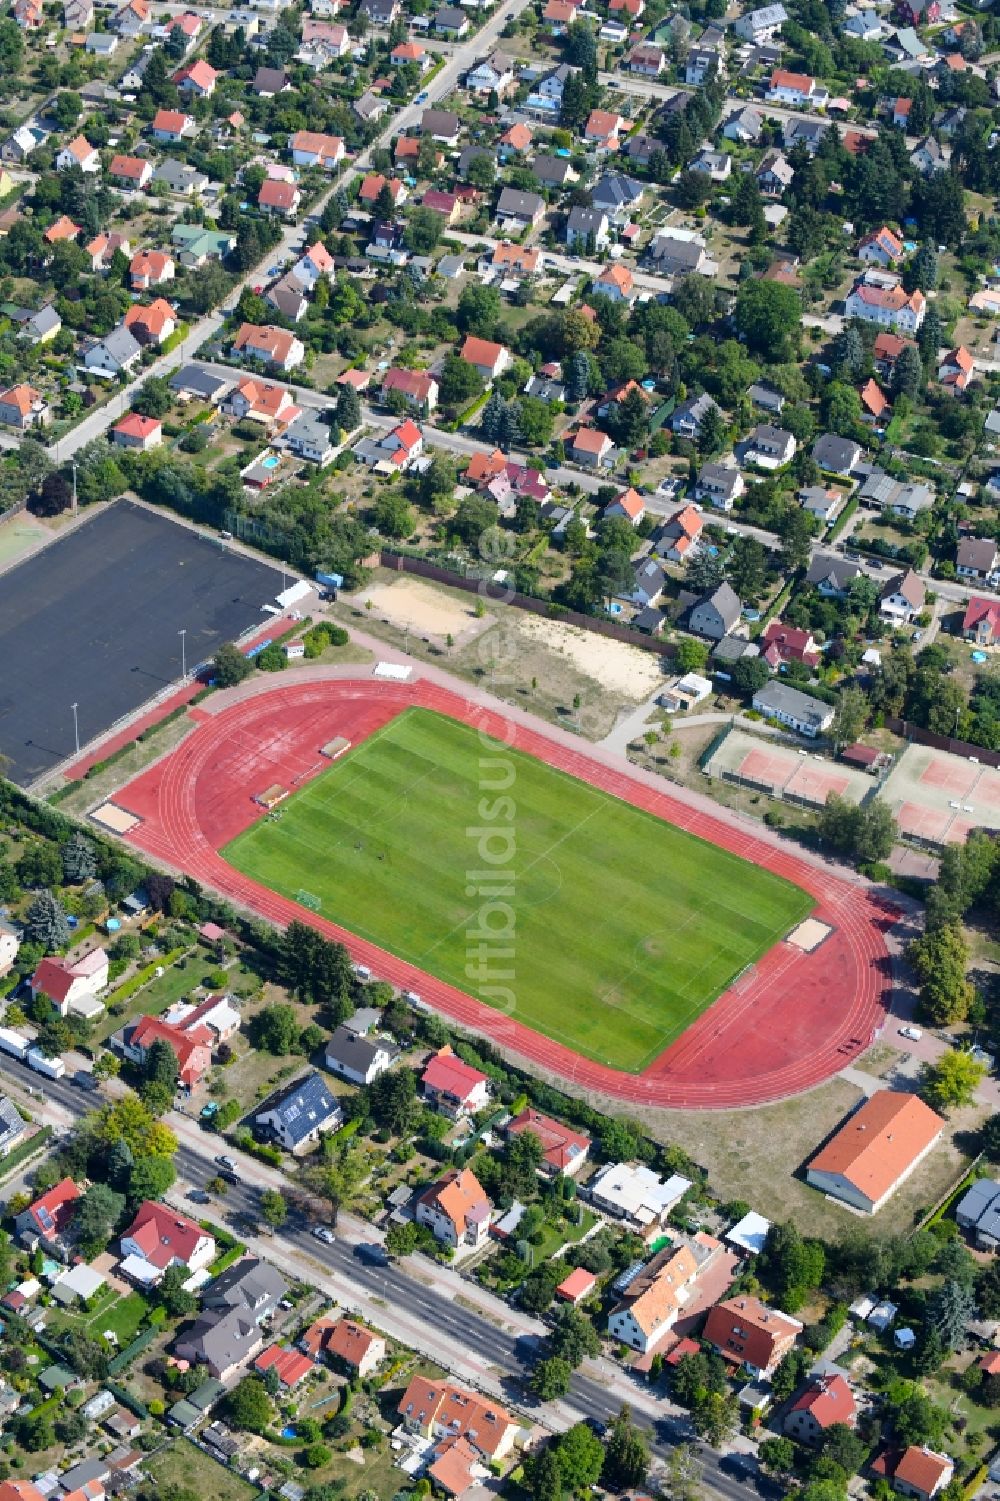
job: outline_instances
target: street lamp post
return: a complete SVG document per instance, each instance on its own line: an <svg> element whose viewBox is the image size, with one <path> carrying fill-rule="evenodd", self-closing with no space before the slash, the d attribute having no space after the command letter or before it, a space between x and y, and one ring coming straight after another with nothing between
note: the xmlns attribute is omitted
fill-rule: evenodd
<svg viewBox="0 0 1000 1501"><path fill-rule="evenodd" d="M74 733L76 754L79 755L80 751L80 746L78 724L78 705L75 701L71 706L74 722Z"/></svg>
<svg viewBox="0 0 1000 1501"><path fill-rule="evenodd" d="M185 682L187 675L186 668L186 628L180 630L178 633L181 639L182 657L182 678Z"/></svg>
<svg viewBox="0 0 1000 1501"><path fill-rule="evenodd" d="M74 459L72 463L73 486L72 507L72 513L76 516L78 508L77 483L77 464Z"/></svg>

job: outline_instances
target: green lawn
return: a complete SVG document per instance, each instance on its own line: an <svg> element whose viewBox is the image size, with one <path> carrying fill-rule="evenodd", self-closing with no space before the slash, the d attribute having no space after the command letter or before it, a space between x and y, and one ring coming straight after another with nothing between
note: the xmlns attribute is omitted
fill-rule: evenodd
<svg viewBox="0 0 1000 1501"><path fill-rule="evenodd" d="M252 1501L258 1489L224 1466L215 1461L186 1438L181 1437L146 1460L145 1468L148 1476L165 1490L180 1486L200 1497L211 1497L213 1501Z"/></svg>
<svg viewBox="0 0 1000 1501"><path fill-rule="evenodd" d="M283 804L279 820L262 819L228 846L224 856L239 870L293 899L307 888L324 916L488 1003L510 1010L509 989L517 1020L593 1059L639 1072L698 1016L746 966L757 959L812 908L812 898L793 885L519 752L483 741L474 730L427 710L408 710ZM492 975L480 980L477 926L506 917L495 901L490 915L478 896L484 867L512 886L513 937L489 941ZM508 852L501 838L482 851L478 834L481 827L511 835L510 858L490 867L490 856Z"/></svg>

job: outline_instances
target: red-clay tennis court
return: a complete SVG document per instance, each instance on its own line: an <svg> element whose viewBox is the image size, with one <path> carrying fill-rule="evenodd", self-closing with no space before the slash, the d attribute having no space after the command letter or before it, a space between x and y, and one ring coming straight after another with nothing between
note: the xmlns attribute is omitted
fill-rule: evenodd
<svg viewBox="0 0 1000 1501"><path fill-rule="evenodd" d="M906 747L886 781L881 794L896 817L902 833L916 840L939 847L953 843L964 843L975 828L1000 830L1000 770L981 765L979 761L915 744Z"/></svg>
<svg viewBox="0 0 1000 1501"><path fill-rule="evenodd" d="M680 800L654 782L610 766L579 749L485 709L430 682L384 682L339 678L274 686L259 679L214 697L192 713L198 726L177 749L119 793L113 801L143 820L127 837L159 861L186 873L276 925L301 920L345 944L355 960L402 989L415 989L433 1007L553 1075L637 1105L689 1108L727 1108L759 1104L805 1090L838 1072L868 1046L885 1017L892 984L885 934L899 912L860 887L759 836ZM329 765L318 749L338 735L355 744L413 704L449 715L800 885L816 899L813 916L830 931L811 953L784 942L777 944L640 1075L628 1074L591 1061L234 871L217 850L264 813L252 798L276 784L291 790Z"/></svg>

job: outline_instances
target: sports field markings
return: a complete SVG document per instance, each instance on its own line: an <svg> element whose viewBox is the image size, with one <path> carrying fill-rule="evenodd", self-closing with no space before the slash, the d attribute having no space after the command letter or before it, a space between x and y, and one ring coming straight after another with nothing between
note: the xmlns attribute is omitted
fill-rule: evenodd
<svg viewBox="0 0 1000 1501"><path fill-rule="evenodd" d="M636 1072L665 1050L708 1005L816 904L773 871L759 871L685 821L663 817L516 746L496 742L495 754L508 754L520 767L520 843L526 862L499 868L515 876L513 901L521 944L515 963L516 1019L578 1052ZM312 887L330 918L367 941L474 997L460 933L475 916L477 901L465 898L463 874L476 858L466 832L480 794L478 760L494 748L475 727L425 709L412 709L385 723L344 760L291 797L281 829L255 825L226 849L236 867L287 896Z"/></svg>

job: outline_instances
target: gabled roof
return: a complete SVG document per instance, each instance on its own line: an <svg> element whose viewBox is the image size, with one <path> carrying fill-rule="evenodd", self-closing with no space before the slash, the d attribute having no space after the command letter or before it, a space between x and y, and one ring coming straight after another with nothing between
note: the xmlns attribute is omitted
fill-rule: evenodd
<svg viewBox="0 0 1000 1501"><path fill-rule="evenodd" d="M440 1051L428 1062L421 1079L424 1090L448 1095L460 1101L467 1100L479 1086L488 1082L486 1075L462 1061L448 1047Z"/></svg>
<svg viewBox="0 0 1000 1501"><path fill-rule="evenodd" d="M824 1430L834 1424L851 1424L855 1416L856 1406L850 1386L842 1375L835 1374L819 1377L809 1384L792 1404L791 1412L805 1411L810 1413L820 1428Z"/></svg>
<svg viewBox="0 0 1000 1501"><path fill-rule="evenodd" d="M257 1112L257 1118L274 1115L278 1117L282 1131L296 1143L304 1140L332 1118L341 1114L339 1103L319 1073L315 1070L291 1084Z"/></svg>
<svg viewBox="0 0 1000 1501"><path fill-rule="evenodd" d="M63 1233L75 1213L76 1201L82 1197L82 1193L73 1180L67 1177L36 1199L26 1211L40 1234L49 1237Z"/></svg>
<svg viewBox="0 0 1000 1501"><path fill-rule="evenodd" d="M124 1235L136 1243L146 1261L161 1269L165 1269L175 1261L188 1266L198 1247L206 1240L206 1232L193 1220L159 1202L145 1200Z"/></svg>
<svg viewBox="0 0 1000 1501"><path fill-rule="evenodd" d="M405 1420L427 1431L433 1423L448 1431L451 1436L468 1438L478 1452L490 1458L502 1443L515 1420L497 1403L446 1381L437 1382L423 1376L415 1376L410 1382L397 1407L398 1414Z"/></svg>
<svg viewBox="0 0 1000 1501"><path fill-rule="evenodd" d="M113 432L144 441L162 430L162 425L159 419L148 417L136 412L130 412L113 427Z"/></svg>
<svg viewBox="0 0 1000 1501"><path fill-rule="evenodd" d="M881 1090L875 1092L846 1122L808 1164L809 1171L835 1175L844 1179L873 1203L881 1200L918 1156L936 1140L944 1126L944 1121L914 1093Z"/></svg>
<svg viewBox="0 0 1000 1501"><path fill-rule="evenodd" d="M537 1137L542 1147L544 1161L557 1171L564 1172L570 1164L589 1151L591 1139L586 1133L578 1132L539 1112L532 1107L528 1107L506 1125L507 1136L516 1135L529 1131Z"/></svg>
<svg viewBox="0 0 1000 1501"><path fill-rule="evenodd" d="M383 1343L380 1336L376 1335L360 1324L348 1318L340 1318L334 1325L325 1341L325 1349L356 1369L361 1365L373 1345Z"/></svg>
<svg viewBox="0 0 1000 1501"><path fill-rule="evenodd" d="M467 335L460 352L460 358L467 363L492 369L496 366L497 361L504 350L504 345L471 335Z"/></svg>
<svg viewBox="0 0 1000 1501"><path fill-rule="evenodd" d="M314 1369L314 1362L306 1355L296 1350L283 1347L276 1343L269 1346L258 1355L254 1362L254 1369L262 1373L273 1369L284 1386L289 1388L293 1387Z"/></svg>

